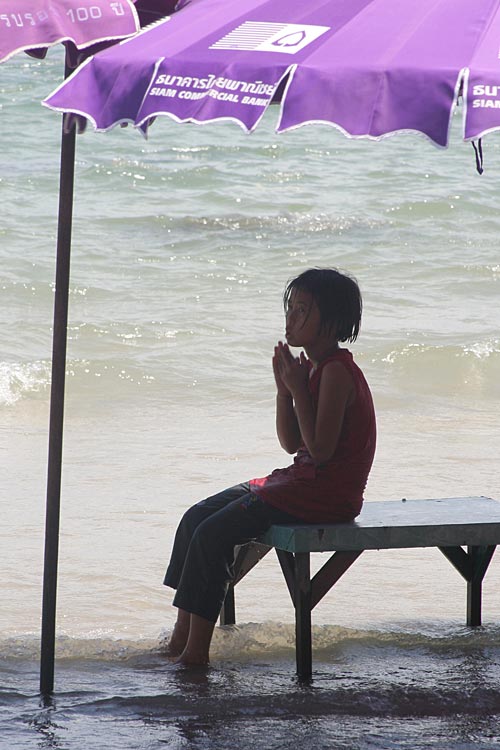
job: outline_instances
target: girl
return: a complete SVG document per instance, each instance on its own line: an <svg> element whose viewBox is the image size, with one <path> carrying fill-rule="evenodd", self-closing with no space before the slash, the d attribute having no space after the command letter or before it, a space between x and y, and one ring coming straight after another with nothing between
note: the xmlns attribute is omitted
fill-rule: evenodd
<svg viewBox="0 0 500 750"><path fill-rule="evenodd" d="M178 609L178 617L166 651L184 665L208 664L211 638L232 574L235 546L249 542L264 533L272 524L331 523L351 521L360 513L363 495L375 452L376 428L373 401L366 380L347 349L339 347L339 342L355 341L360 328L362 308L361 294L354 279L334 269L309 269L288 283L284 295L286 318L286 343L278 342L272 361L276 389L276 425L279 441L286 452L296 454L292 466L276 470L268 476L238 485L206 499L189 509L179 524L164 584L177 590L173 603ZM288 347L301 347L304 351L296 358Z"/></svg>

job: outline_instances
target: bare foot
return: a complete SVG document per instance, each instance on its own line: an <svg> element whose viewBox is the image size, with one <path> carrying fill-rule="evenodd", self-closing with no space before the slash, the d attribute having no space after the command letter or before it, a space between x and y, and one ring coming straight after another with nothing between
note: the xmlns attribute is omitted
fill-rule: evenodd
<svg viewBox="0 0 500 750"><path fill-rule="evenodd" d="M182 654L183 650L182 646L178 646L170 641L165 647L162 651L162 655L163 655L170 659L177 659Z"/></svg>
<svg viewBox="0 0 500 750"><path fill-rule="evenodd" d="M180 657L185 649L188 634L181 633L175 626L169 641L166 646L163 652L167 658L175 658Z"/></svg>
<svg viewBox="0 0 500 750"><path fill-rule="evenodd" d="M194 653L185 649L179 656L176 660L175 663L180 666L189 667L203 667L209 665L209 659L207 654L203 653Z"/></svg>

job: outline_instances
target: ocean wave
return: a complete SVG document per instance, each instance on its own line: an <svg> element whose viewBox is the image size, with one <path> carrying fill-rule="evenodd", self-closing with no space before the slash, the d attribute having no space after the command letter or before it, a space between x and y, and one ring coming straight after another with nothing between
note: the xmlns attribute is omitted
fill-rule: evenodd
<svg viewBox="0 0 500 750"><path fill-rule="evenodd" d="M451 655L471 651L491 649L500 655L500 625L491 625L475 628L452 624L425 622L407 622L399 628L350 628L334 625L313 625L312 633L314 653L320 661L336 660L345 649L361 651L374 649L412 651L421 650L430 653ZM295 626L291 623L265 621L265 622L216 627L211 648L211 657L214 662L246 662L261 658L274 660L287 659L295 654ZM171 630L163 630L157 637L145 636L134 639L116 635L107 631L94 631L85 636L74 636L58 633L56 640L56 656L57 660L126 661L144 657L163 658ZM0 638L0 659L35 661L39 659L40 651L39 634L31 632Z"/></svg>
<svg viewBox="0 0 500 750"><path fill-rule="evenodd" d="M433 344L420 343L408 344L402 343L387 350L374 353L366 352L368 359L379 373L388 372L398 380L405 379L413 388L440 392L442 388L477 391L483 393L497 393L500 373L500 339L492 337L460 344Z"/></svg>
<svg viewBox="0 0 500 750"><path fill-rule="evenodd" d="M442 718L463 715L490 717L500 712L500 691L493 686L475 686L469 690L462 685L456 687L436 685L433 689L420 685L403 686L396 684L377 685L376 680L367 676L365 680L360 679L358 685L342 685L343 680L338 678L336 686L316 691L313 696L306 696L298 690L291 690L278 696L264 691L251 695L225 694L222 708L220 695L213 693L207 696L199 695L195 701L189 701L183 696L166 692L151 696L115 696L89 702L85 708L86 712L133 715L146 714L150 717L209 715L214 718L230 715L234 718L260 719L275 717L300 720L336 716L377 717L406 717L411 718L438 717Z"/></svg>
<svg viewBox="0 0 500 750"><path fill-rule="evenodd" d="M358 228L370 230L387 223L354 216L331 216L326 214L296 213L291 212L277 215L248 216L241 214L218 216L186 216L176 220L186 228L190 228L216 231L224 230L235 231L265 231L282 232L286 234L294 233L301 234L322 233L340 235Z"/></svg>
<svg viewBox="0 0 500 750"><path fill-rule="evenodd" d="M87 398L101 400L104 394L127 397L138 392L156 395L167 387L178 399L189 398L188 390L199 384L205 393L225 395L251 386L245 374L248 369L255 369L262 361L252 348L248 351L239 347L233 331L215 325L209 326L201 324L198 330L157 323L146 325L73 326L68 334L74 349L79 348L84 356L69 359L66 368L67 387L75 398L84 393ZM377 391L391 393L396 396L400 387L413 392L439 395L468 392L489 398L497 395L500 387L500 339L491 337L460 344L412 343L396 342L384 349L377 340L358 356ZM28 399L47 398L51 379L51 360L36 360L29 362L0 362L0 406L10 407ZM255 386L259 392L272 386L266 376L255 379ZM197 347L200 362L193 363L189 355L189 347ZM204 356L211 363L210 371L199 364ZM231 370L235 354L241 369ZM211 356L215 347L220 353L215 362Z"/></svg>
<svg viewBox="0 0 500 750"><path fill-rule="evenodd" d="M445 360L449 362L464 358L471 361L495 358L500 354L500 338L492 338L462 345L452 344L423 344L419 343L405 344L379 356L380 361L390 364L399 364L406 361L415 361Z"/></svg>
<svg viewBox="0 0 500 750"><path fill-rule="evenodd" d="M70 359L66 366L66 385L71 381L72 394L76 395L81 392L92 393L101 398L104 393L112 392L117 394L117 388L122 390L125 395L131 387L143 389L155 382L155 376L136 363L125 358L119 360L91 359ZM27 399L40 397L48 398L51 380L51 362L46 360L24 363L16 363L0 362L0 407L11 407ZM135 342L124 333L122 343L131 345Z"/></svg>
<svg viewBox="0 0 500 750"><path fill-rule="evenodd" d="M99 633L93 633L85 637L79 637L62 634L57 635L56 642L56 660L66 660L119 661L154 652L160 648L157 640L144 638L136 640L125 639L115 636ZM40 657L40 637L38 633L25 633L0 639L0 658L18 661L37 661Z"/></svg>
<svg viewBox="0 0 500 750"><path fill-rule="evenodd" d="M462 344L428 344L424 343L402 344L372 355L368 350L365 354L372 367L372 378L374 382L385 375L391 379L380 380L386 390L401 386L406 390L436 395L466 393L488 398L498 396L500 380L500 340L496 338L488 338Z"/></svg>
<svg viewBox="0 0 500 750"><path fill-rule="evenodd" d="M25 396L36 394L45 393L50 383L50 362L43 360L25 363L9 362L0 362L0 405L11 406Z"/></svg>
<svg viewBox="0 0 500 750"><path fill-rule="evenodd" d="M311 683L299 683L295 676L294 625L275 622L216 628L211 655L211 667L187 671L163 655L164 632L159 638L128 640L97 632L87 638L58 637L56 647L56 692L53 719L60 726L77 721L86 729L89 721L133 722L135 741L138 721L161 722L190 731L188 736L206 739L206 728L213 727L215 744L203 744L196 747L247 747L234 741L221 744L218 729L224 727L229 736L258 719L261 740L266 720L280 722L273 729L275 740L270 747L283 747L278 740L286 723L336 721L335 725L325 727L335 732L339 742L331 747L354 747L349 741L349 729L338 724L348 720L365 722L381 720L389 733L407 737L409 727L399 727L398 721L456 720L459 716L496 721L500 713L499 627L470 629L417 622L405 629L386 631L325 626L313 628L313 677ZM1 677L0 698L9 717L31 716L38 722L34 688L38 678L38 638L31 634L0 640ZM446 743L438 746L463 749L469 745ZM319 736L303 747L318 747ZM368 743L356 747L383 747ZM404 747L424 747L414 742ZM382 746L403 747L399 743ZM380 737L377 726L371 728Z"/></svg>

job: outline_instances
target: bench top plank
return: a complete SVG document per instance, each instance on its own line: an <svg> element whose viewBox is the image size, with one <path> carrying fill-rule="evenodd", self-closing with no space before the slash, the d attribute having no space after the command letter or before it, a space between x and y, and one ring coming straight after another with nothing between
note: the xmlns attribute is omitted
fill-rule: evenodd
<svg viewBox="0 0 500 750"><path fill-rule="evenodd" d="M370 501L365 503L361 513L355 521L349 523L325 525L300 525L294 526L274 525L258 541L289 552L354 551L376 549L455 546L479 546L500 544L500 501L485 497L463 497L438 499L416 499L393 501Z"/></svg>

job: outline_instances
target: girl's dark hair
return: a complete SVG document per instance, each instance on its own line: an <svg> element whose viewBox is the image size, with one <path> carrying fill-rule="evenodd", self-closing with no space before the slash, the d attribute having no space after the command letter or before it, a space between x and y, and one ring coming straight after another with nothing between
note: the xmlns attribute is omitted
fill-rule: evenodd
<svg viewBox="0 0 500 750"><path fill-rule="evenodd" d="M362 312L362 299L360 290L355 279L333 268L314 268L306 271L288 282L283 295L285 310L287 309L292 292L298 290L311 294L320 311L321 330L334 331L339 342L355 342L360 329Z"/></svg>

